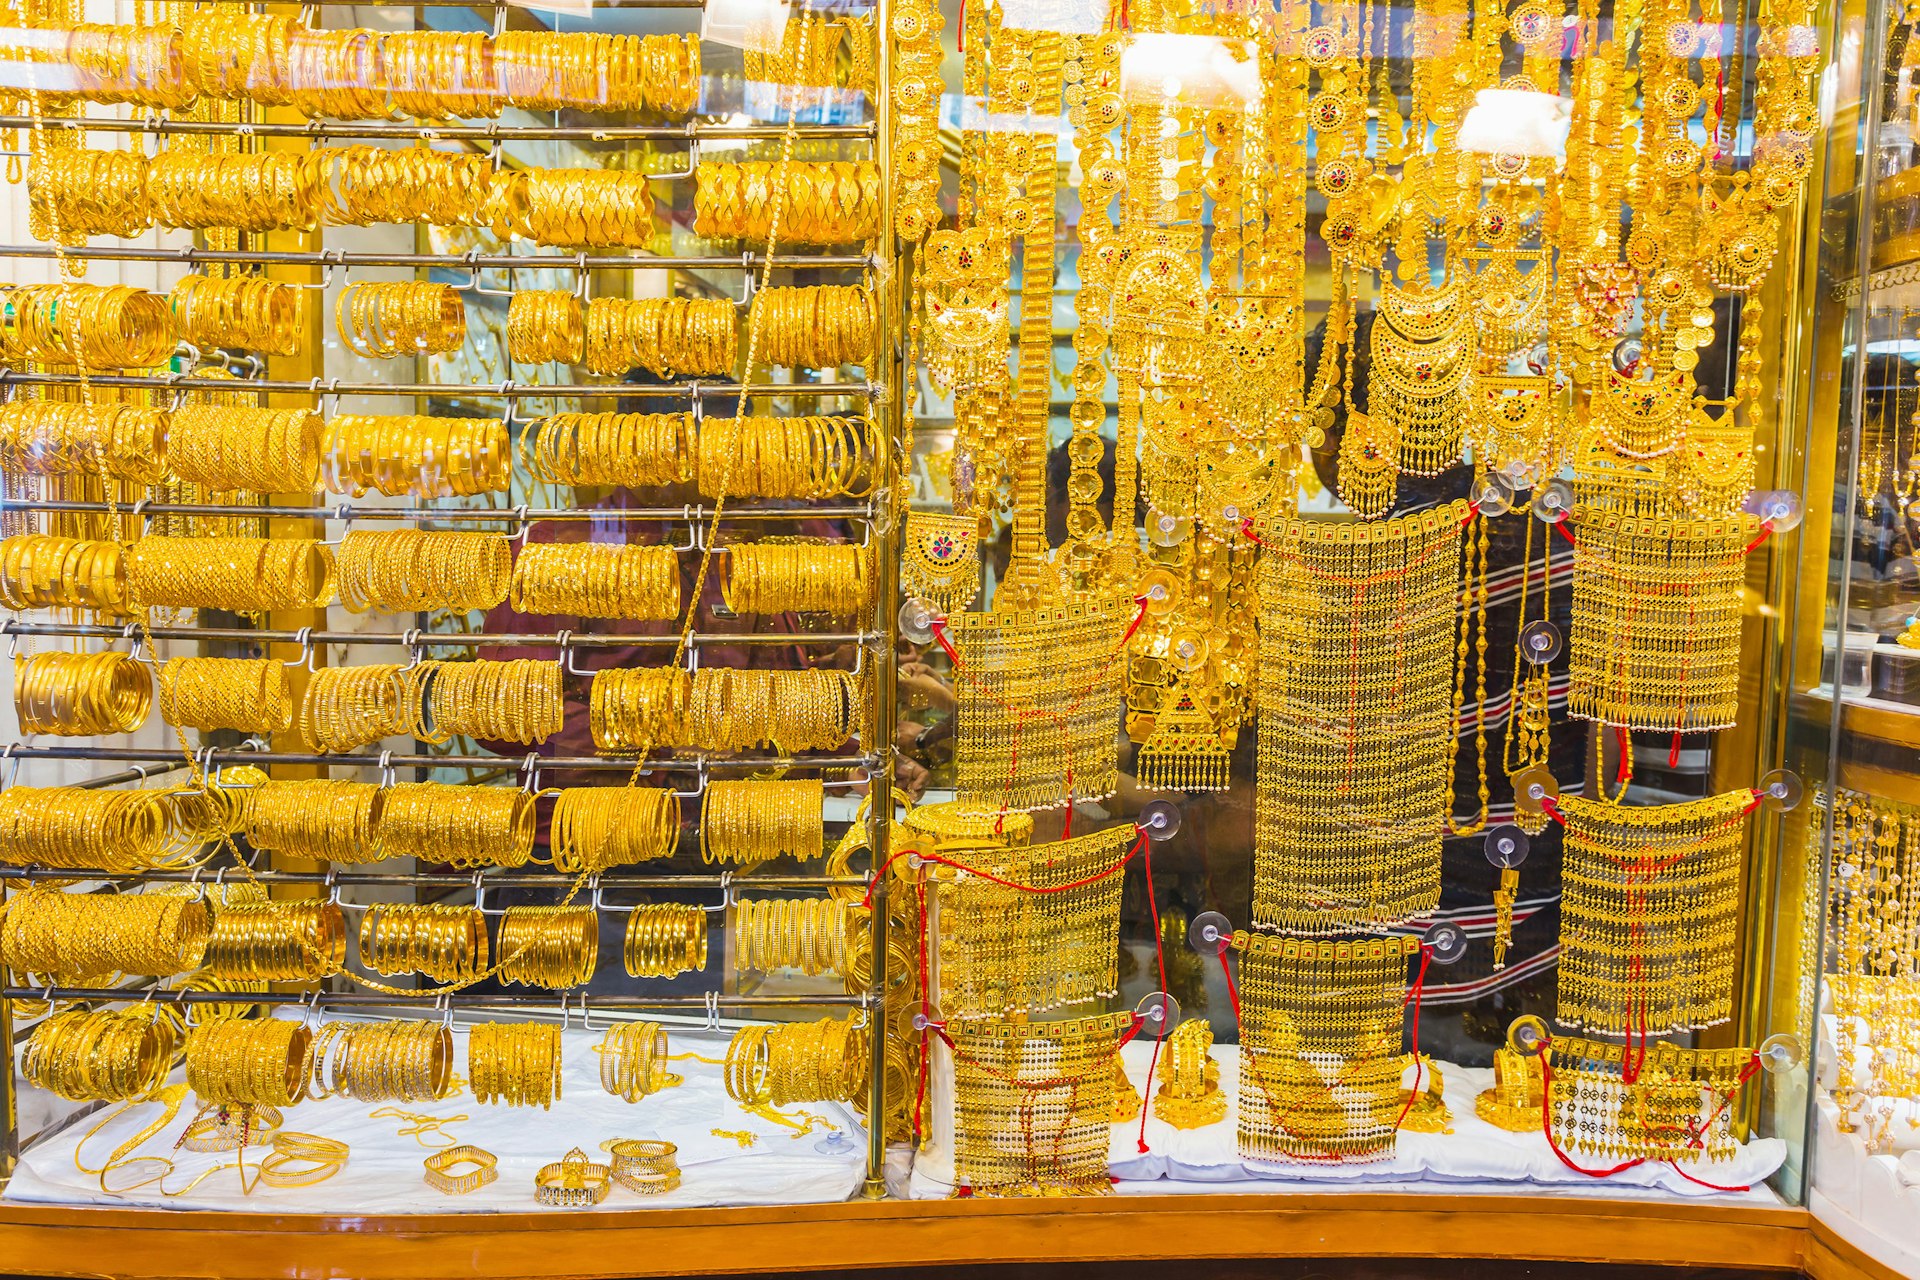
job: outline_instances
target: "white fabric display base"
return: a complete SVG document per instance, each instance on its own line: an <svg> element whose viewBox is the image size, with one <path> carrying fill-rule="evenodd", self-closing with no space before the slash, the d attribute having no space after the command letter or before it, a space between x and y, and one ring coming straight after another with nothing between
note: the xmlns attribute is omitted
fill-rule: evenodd
<svg viewBox="0 0 1920 1280"><path fill-rule="evenodd" d="M1776 1138L1744 1143L1731 1160L1690 1166L1686 1173L1705 1182L1742 1190L1720 1191L1691 1182L1665 1163L1647 1163L1606 1178L1590 1178L1564 1166L1540 1132L1511 1133L1483 1122L1474 1111L1475 1096L1493 1084L1493 1071L1439 1063L1452 1131L1446 1134L1399 1133L1393 1154L1386 1159L1354 1164L1290 1164L1245 1161L1237 1153L1238 1046L1216 1044L1212 1049L1228 1104L1225 1120L1202 1128L1180 1131L1154 1118L1149 1097L1145 1138L1150 1152L1139 1152L1140 1119L1113 1127L1109 1158L1118 1194L1147 1194L1355 1190L1509 1191L1532 1186L1604 1196L1637 1191L1773 1205L1780 1200L1763 1182L1786 1160L1786 1143ZM917 1157L908 1192L913 1199L941 1198L954 1193L951 1149L935 1141ZM1122 1049L1126 1072L1138 1092L1145 1085L1153 1046L1137 1038ZM1575 1156L1578 1164L1602 1164Z"/></svg>
<svg viewBox="0 0 1920 1280"><path fill-rule="evenodd" d="M1842 1132L1839 1127L1839 1109L1823 1089L1817 1094L1814 1148L1811 1159L1813 1187L1809 1195L1809 1210L1833 1231L1871 1257L1906 1276L1920 1277L1920 1149L1870 1154L1860 1131ZM1920 1120L1920 1109L1888 1098L1884 1103L1893 1113L1890 1134L1909 1140L1920 1130L1910 1126L1909 1120Z"/></svg>
<svg viewBox="0 0 1920 1280"><path fill-rule="evenodd" d="M442 1117L466 1115L443 1131L454 1140L486 1149L498 1158L499 1178L467 1196L444 1195L424 1183L422 1162L431 1152L412 1137L396 1136L404 1121L370 1116L381 1107L334 1098L289 1108L283 1128L347 1142L352 1150L345 1170L323 1183L290 1189L259 1185L247 1196L232 1168L209 1177L186 1195L169 1199L154 1183L114 1196L76 1168L75 1149L100 1116L88 1116L25 1152L4 1193L8 1201L154 1208L367 1215L535 1210L534 1174L578 1146L596 1162L607 1162L598 1144L610 1138L662 1139L676 1143L684 1181L677 1191L643 1198L615 1184L599 1210L836 1202L852 1197L865 1179L865 1132L850 1108L824 1103L792 1108L828 1117L838 1132L818 1128L807 1136L750 1114L726 1096L720 1067L688 1060L669 1064L686 1082L629 1105L601 1089L597 1031L568 1030L563 1037L563 1097L549 1110L476 1104L466 1088L446 1101L406 1104L402 1110ZM234 1155L171 1150L195 1110L191 1095L177 1120L133 1154L172 1157L176 1166L163 1185L176 1190L215 1165L233 1166ZM119 1116L86 1142L83 1158L93 1168L160 1114L155 1104ZM671 1052L722 1058L732 1031L685 1030L660 1018L666 1026ZM466 1033L454 1028L456 1073L466 1076ZM755 1133L751 1148L712 1133L715 1128ZM121 1173L131 1182L159 1167L151 1161ZM249 1178L270 1147L248 1148Z"/></svg>

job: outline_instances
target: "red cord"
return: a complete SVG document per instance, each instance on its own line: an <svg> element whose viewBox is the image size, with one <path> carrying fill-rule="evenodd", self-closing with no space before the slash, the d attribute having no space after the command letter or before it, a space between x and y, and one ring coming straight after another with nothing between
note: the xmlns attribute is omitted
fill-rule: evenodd
<svg viewBox="0 0 1920 1280"><path fill-rule="evenodd" d="M1743 554L1749 554L1760 546L1770 535L1773 529L1771 521L1762 521L1757 534L1744 548Z"/></svg>
<svg viewBox="0 0 1920 1280"><path fill-rule="evenodd" d="M1054 887L1043 887L1022 884L1001 878L969 865L938 855L915 850L904 850L891 855L869 882L863 905L871 906L874 887L885 872L898 858L917 853L924 862L932 862L963 871L1002 886L1025 892L1040 894L1057 893L1098 882L1122 870L1140 850L1146 837L1141 831L1128 854L1111 866L1092 875Z"/></svg>
<svg viewBox="0 0 1920 1280"><path fill-rule="evenodd" d="M1551 527L1571 545L1576 546L1578 545L1574 535L1567 527L1569 521L1563 520L1551 523Z"/></svg>
<svg viewBox="0 0 1920 1280"><path fill-rule="evenodd" d="M1237 989L1227 957L1227 947L1222 946L1216 956L1222 969L1231 1005L1235 1016L1236 1026L1240 1024L1241 1016L1240 1003L1238 998Z"/></svg>
<svg viewBox="0 0 1920 1280"><path fill-rule="evenodd" d="M1421 963L1414 982L1403 999L1403 1008L1412 1003L1411 1038L1415 1069L1415 1077L1407 1098L1393 1126L1396 1133L1400 1129L1422 1087L1424 1071L1419 1052L1419 1027L1421 998L1432 955L1432 946L1423 945L1421 949Z"/></svg>
<svg viewBox="0 0 1920 1280"><path fill-rule="evenodd" d="M1144 596L1134 597L1137 608L1135 616L1129 625L1120 643L1120 647L1124 648L1139 628L1147 614L1148 597Z"/></svg>
<svg viewBox="0 0 1920 1280"><path fill-rule="evenodd" d="M1625 783L1630 779L1632 771L1632 744L1629 730L1624 726L1616 724L1615 729L1618 752L1615 782L1616 787Z"/></svg>
<svg viewBox="0 0 1920 1280"><path fill-rule="evenodd" d="M1163 944L1152 879L1151 844L1143 828L1136 846L1143 854L1143 868L1152 924L1160 988L1163 998L1167 991L1167 984ZM1170 1030L1163 1025L1154 1043L1143 1093L1139 1133L1137 1140L1138 1151L1143 1154L1148 1153L1150 1149L1145 1139L1145 1128L1160 1045ZM1163 1021L1168 1009L1163 1001L1162 1010Z"/></svg>
<svg viewBox="0 0 1920 1280"><path fill-rule="evenodd" d="M1541 1054L1543 1094L1542 1109L1542 1131L1552 1151L1566 1167L1577 1173L1593 1178L1605 1178L1638 1166L1645 1163L1644 1158L1635 1158L1603 1170L1588 1169L1577 1164L1559 1146L1553 1135L1551 1125L1552 1105L1551 1101L1552 1081L1552 1070L1549 1058L1550 1042L1548 1046L1542 1046Z"/></svg>
<svg viewBox="0 0 1920 1280"><path fill-rule="evenodd" d="M942 617L934 620L931 625L935 639L948 655L953 665L957 668L963 665L960 656L948 636L946 619Z"/></svg>

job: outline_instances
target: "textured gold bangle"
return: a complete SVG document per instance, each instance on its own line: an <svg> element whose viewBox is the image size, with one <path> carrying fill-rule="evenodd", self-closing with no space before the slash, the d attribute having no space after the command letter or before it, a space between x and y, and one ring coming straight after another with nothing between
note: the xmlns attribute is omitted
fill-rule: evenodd
<svg viewBox="0 0 1920 1280"><path fill-rule="evenodd" d="M491 1183L498 1178L497 1157L477 1146L464 1144L431 1154L423 1160L425 1182L446 1195L465 1195Z"/></svg>

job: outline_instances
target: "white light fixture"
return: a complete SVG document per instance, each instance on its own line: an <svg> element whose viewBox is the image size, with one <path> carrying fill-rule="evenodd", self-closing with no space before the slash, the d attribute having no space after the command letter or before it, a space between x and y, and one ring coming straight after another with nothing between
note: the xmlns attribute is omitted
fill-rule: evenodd
<svg viewBox="0 0 1920 1280"><path fill-rule="evenodd" d="M1458 145L1465 151L1483 154L1500 154L1547 158L1564 158L1571 121L1573 100L1539 92L1490 88L1477 91L1474 105L1469 110L1458 134Z"/></svg>
<svg viewBox="0 0 1920 1280"><path fill-rule="evenodd" d="M1100 34L1106 28L1107 0L999 0L998 7L1003 28L1017 30L1044 31L1082 35Z"/></svg>
<svg viewBox="0 0 1920 1280"><path fill-rule="evenodd" d="M1145 33L1132 35L1121 57L1122 96L1131 103L1211 108L1246 107L1259 101L1260 94L1259 72L1248 42L1201 35Z"/></svg>

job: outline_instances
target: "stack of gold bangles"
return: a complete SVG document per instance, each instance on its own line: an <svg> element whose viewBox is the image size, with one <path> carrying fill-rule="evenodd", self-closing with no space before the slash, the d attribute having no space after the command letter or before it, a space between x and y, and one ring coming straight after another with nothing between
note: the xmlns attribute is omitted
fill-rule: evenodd
<svg viewBox="0 0 1920 1280"><path fill-rule="evenodd" d="M599 933L597 914L590 905L573 906L510 906L500 920L496 945L500 981L554 989L567 989L590 981L597 964Z"/></svg>
<svg viewBox="0 0 1920 1280"><path fill-rule="evenodd" d="M511 174L520 196L515 205L524 211L523 220L513 229L544 245L569 248L604 246L649 248L654 236L653 197L646 174L614 170L584 169L542 169Z"/></svg>
<svg viewBox="0 0 1920 1280"><path fill-rule="evenodd" d="M704 862L761 862L788 854L804 861L822 857L824 843L823 784L817 779L773 781L735 780L709 782L703 804L701 827L701 851Z"/></svg>
<svg viewBox="0 0 1920 1280"><path fill-rule="evenodd" d="M148 1097L164 1083L170 1070L175 1044L174 1026L151 1009L68 1010L51 1015L35 1027L21 1055L21 1074L27 1082L71 1101L123 1101Z"/></svg>
<svg viewBox="0 0 1920 1280"><path fill-rule="evenodd" d="M497 1158L491 1153L471 1144L461 1144L430 1155L423 1160L425 1181L436 1190L448 1195L465 1195L491 1183L498 1178Z"/></svg>
<svg viewBox="0 0 1920 1280"><path fill-rule="evenodd" d="M208 944L210 920L204 903L182 893L71 894L47 886L35 886L13 898L0 922L0 961L16 972L74 981L118 973L158 978L191 971L200 965Z"/></svg>
<svg viewBox="0 0 1920 1280"><path fill-rule="evenodd" d="M863 418L815 417L706 418L699 429L697 473L700 492L707 497L755 497L801 499L868 496L874 485L873 459L879 455L871 421Z"/></svg>
<svg viewBox="0 0 1920 1280"><path fill-rule="evenodd" d="M318 540L234 537L202 538L149 535L134 543L126 558L127 600L137 605L257 612L274 609L309 609L324 604L332 596L332 551Z"/></svg>
<svg viewBox="0 0 1920 1280"><path fill-rule="evenodd" d="M664 377L726 373L734 367L737 347L737 309L730 299L625 299L600 297L592 299L586 310L582 363L590 372L619 375L637 366Z"/></svg>
<svg viewBox="0 0 1920 1280"><path fill-rule="evenodd" d="M171 302L181 338L204 347L228 346L288 356L299 355L304 328L305 291L295 284L271 280L255 275L212 276L189 274L176 283L171 291Z"/></svg>
<svg viewBox="0 0 1920 1280"><path fill-rule="evenodd" d="M825 369L848 365L865 365L871 357L875 308L871 292L862 285L782 287L761 290L752 300L752 322L758 335L760 355L772 365Z"/></svg>
<svg viewBox="0 0 1920 1280"><path fill-rule="evenodd" d="M867 548L853 543L753 542L731 544L723 569L722 596L729 609L738 614L817 613L849 618L870 605L870 556Z"/></svg>
<svg viewBox="0 0 1920 1280"><path fill-rule="evenodd" d="M546 1109L561 1096L562 1043L559 1027L536 1023L484 1023L473 1025L468 1034L468 1082L476 1102L485 1105L496 1101L512 1107L536 1105Z"/></svg>
<svg viewBox="0 0 1920 1280"><path fill-rule="evenodd" d="M848 903L836 898L739 900L732 905L735 971L769 971L791 968L810 975L845 972L847 957Z"/></svg>
<svg viewBox="0 0 1920 1280"><path fill-rule="evenodd" d="M330 117L345 120L386 118L390 110L385 76L382 72L382 33L356 28L320 30L295 23L287 34L285 95L288 105L310 117Z"/></svg>
<svg viewBox="0 0 1920 1280"><path fill-rule="evenodd" d="M731 162L701 162L696 169L695 232L704 237L767 241L776 207L780 209L779 236L781 243L825 245L866 241L877 235L883 178L878 166L870 162L790 162L784 166L787 188L782 199L776 201L773 187L783 168L778 161Z"/></svg>
<svg viewBox="0 0 1920 1280"><path fill-rule="evenodd" d="M631 1104L665 1086L669 1074L666 1061L669 1048L666 1032L657 1024L644 1021L632 1021L609 1028L601 1044L596 1047L600 1055L600 1073L603 1089Z"/></svg>
<svg viewBox="0 0 1920 1280"><path fill-rule="evenodd" d="M273 1019L219 1019L193 1028L186 1045L186 1082L203 1103L220 1106L242 1104L288 1107L305 1098L312 1054L312 1035L303 1023Z"/></svg>
<svg viewBox="0 0 1920 1280"><path fill-rule="evenodd" d="M776 670L704 666L694 673L687 703L685 736L688 744L702 749L731 752L772 747L787 753L832 749L855 737L865 724L870 695L869 678L839 669Z"/></svg>
<svg viewBox="0 0 1920 1280"><path fill-rule="evenodd" d="M423 147L395 148L364 145L329 149L326 157L333 173L326 214L329 223L364 226L374 223L422 223L450 227L480 223L496 172L487 152L469 153L433 150Z"/></svg>
<svg viewBox="0 0 1920 1280"><path fill-rule="evenodd" d="M509 540L505 534L400 529L381 531L352 531L344 537L335 556L340 600L351 611L383 610L409 613L443 608L458 612L495 607L507 598L512 566Z"/></svg>
<svg viewBox="0 0 1920 1280"><path fill-rule="evenodd" d="M564 413L536 420L523 437L532 470L537 478L547 483L577 485L615 485L633 488L670 486L691 481L694 477L693 420L691 413L642 414L620 413Z"/></svg>
<svg viewBox="0 0 1920 1280"><path fill-rule="evenodd" d="M779 1107L801 1102L850 1101L859 1094L866 1068L866 1034L848 1018L761 1027L760 1065L753 1063L754 1046L752 1040L742 1049L746 1067L743 1077L746 1087L763 1084L765 1099L734 1095L742 1102L765 1101Z"/></svg>
<svg viewBox="0 0 1920 1280"><path fill-rule="evenodd" d="M0 865L131 872L163 865L175 852L171 814L162 793L149 790L118 790L11 786L0 791Z"/></svg>
<svg viewBox="0 0 1920 1280"><path fill-rule="evenodd" d="M590 688L590 726L596 749L607 752L635 752L658 747L687 746L686 713L693 677L683 666L652 668L607 668L595 672Z"/></svg>
<svg viewBox="0 0 1920 1280"><path fill-rule="evenodd" d="M39 476L105 474L113 478L153 484L166 478L169 415L162 410L115 402L85 403L17 398L0 407L0 471Z"/></svg>
<svg viewBox="0 0 1920 1280"><path fill-rule="evenodd" d="M413 857L427 863L446 863L465 870L486 867L511 868L525 865L531 854L535 833L535 805L533 795L517 787L486 787L432 782L400 784L388 788L375 836L384 857ZM508 953L503 941L497 950L503 956Z"/></svg>
<svg viewBox="0 0 1920 1280"><path fill-rule="evenodd" d="M309 681L300 716L301 738L311 751L349 751L394 735L416 735L423 712L422 683L431 667L377 664L364 666L316 668Z"/></svg>
<svg viewBox="0 0 1920 1280"><path fill-rule="evenodd" d="M47 652L14 659L13 703L21 733L84 736L132 732L145 722L151 705L152 679L146 664L127 654L111 651L94 654Z"/></svg>
<svg viewBox="0 0 1920 1280"><path fill-rule="evenodd" d="M206 965L216 978L295 982L313 982L343 971L346 957L346 936L343 912L336 903L320 899L228 903L216 911L206 950Z"/></svg>
<svg viewBox="0 0 1920 1280"><path fill-rule="evenodd" d="M90 101L106 104L122 103L147 108L175 109L189 105L195 96L194 86L180 75L177 29L170 23L133 25L81 22L65 29L65 59L74 76L73 91Z"/></svg>
<svg viewBox="0 0 1920 1280"><path fill-rule="evenodd" d="M635 907L629 916L625 932L624 953L625 970L630 976L668 978L705 968L708 955L708 925L705 911L697 905L671 904L649 904Z"/></svg>
<svg viewBox="0 0 1920 1280"><path fill-rule="evenodd" d="M294 706L286 662L270 659L237 659L182 657L168 660L161 669L159 684L161 718L178 727L202 730L229 729L252 733L273 733L291 727Z"/></svg>
<svg viewBox="0 0 1920 1280"><path fill-rule="evenodd" d="M252 789L245 809L245 829L248 842L257 848L278 851L290 857L322 861L371 862L386 856L377 844L376 833L385 802L385 791L375 784L331 779L268 780Z"/></svg>
<svg viewBox="0 0 1920 1280"><path fill-rule="evenodd" d="M245 231L312 230L319 224L327 193L323 151L206 152L168 149L153 158L148 165L146 191L156 222L163 227L194 230L222 228Z"/></svg>
<svg viewBox="0 0 1920 1280"><path fill-rule="evenodd" d="M134 236L153 226L153 212L146 193L148 162L139 151L38 147L28 164L29 233L36 238L73 246L84 244L90 235Z"/></svg>
<svg viewBox="0 0 1920 1280"><path fill-rule="evenodd" d="M391 110L398 115L430 119L495 116L502 107L494 90L493 41L485 33L432 30L393 31L384 34L381 61L390 95Z"/></svg>
<svg viewBox="0 0 1920 1280"><path fill-rule="evenodd" d="M616 618L640 620L674 620L680 616L682 580L678 556L673 547L653 545L555 542L526 544L513 564L508 601L516 612L590 618Z"/></svg>
<svg viewBox="0 0 1920 1280"><path fill-rule="evenodd" d="M504 32L493 38L493 63L498 90L505 104L538 111L569 109L611 111L649 110L670 115L685 115L697 105L702 72L698 38L691 35L625 35L578 31L560 32L544 30Z"/></svg>
<svg viewBox="0 0 1920 1280"><path fill-rule="evenodd" d="M405 353L448 353L459 349L466 340L465 305L451 284L425 281L354 282L343 289L335 305L335 328L342 342L363 358L390 358Z"/></svg>
<svg viewBox="0 0 1920 1280"><path fill-rule="evenodd" d="M405 904L381 903L370 906L363 915L359 932L359 952L362 963L375 972L387 976L417 972L437 983L468 982L487 969L489 962L489 941L484 916L477 908L447 904Z"/></svg>
<svg viewBox="0 0 1920 1280"><path fill-rule="evenodd" d="M390 496L461 497L507 490L512 474L507 425L497 418L459 418L410 415L380 416L342 415L329 419L321 451L320 475L328 491L358 497L371 490Z"/></svg>
<svg viewBox="0 0 1920 1280"><path fill-rule="evenodd" d="M367 1103L432 1101L448 1096L452 1081L452 1032L443 1023L417 1020L387 1020L368 1022L330 1022L321 1027L312 1044L309 1096L317 1100L337 1095Z"/></svg>
<svg viewBox="0 0 1920 1280"><path fill-rule="evenodd" d="M165 297L129 286L95 286L68 282L57 285L18 285L0 288L0 302L8 311L8 324L0 328L0 355L12 360L30 358L103 369L152 367L164 361L173 353L176 337L172 314Z"/></svg>
<svg viewBox="0 0 1920 1280"><path fill-rule="evenodd" d="M609 786L562 789L557 796L549 825L549 845L555 868L565 874L596 874L607 869L668 858L676 851L680 829L679 801L671 789Z"/></svg>
<svg viewBox="0 0 1920 1280"><path fill-rule="evenodd" d="M427 682L427 741L443 742L454 736L514 742L525 746L545 741L563 727L564 707L560 664L536 659L495 660L436 663Z"/></svg>
<svg viewBox="0 0 1920 1280"><path fill-rule="evenodd" d="M222 493L243 490L266 494L311 492L319 472L322 422L318 415L306 410L286 410L206 405L182 406L171 413L168 440L169 467L176 477Z"/></svg>
<svg viewBox="0 0 1920 1280"><path fill-rule="evenodd" d="M612 1158L611 1178L624 1188L636 1194L646 1196L662 1194L677 1189L681 1184L681 1173L677 1163L677 1145L667 1141L627 1139L611 1141L602 1145Z"/></svg>
<svg viewBox="0 0 1920 1280"><path fill-rule="evenodd" d="M325 1181L344 1169L350 1153L346 1143L312 1134L281 1131L272 1137L272 1151L260 1162L258 1177L268 1185L282 1188L312 1185Z"/></svg>
<svg viewBox="0 0 1920 1280"><path fill-rule="evenodd" d="M575 364L583 358L584 322L581 300L575 292L563 290L522 290L514 292L509 303L507 323L508 355L512 361L533 364L553 362Z"/></svg>
<svg viewBox="0 0 1920 1280"><path fill-rule="evenodd" d="M0 607L16 611L59 607L119 611L128 600L128 571L118 542L80 540L28 533L0 539Z"/></svg>

